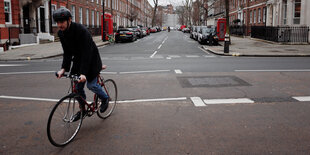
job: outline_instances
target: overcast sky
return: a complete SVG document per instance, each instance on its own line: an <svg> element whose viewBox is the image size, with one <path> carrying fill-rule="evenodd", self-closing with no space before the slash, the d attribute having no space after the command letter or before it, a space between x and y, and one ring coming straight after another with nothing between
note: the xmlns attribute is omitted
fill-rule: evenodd
<svg viewBox="0 0 310 155"><path fill-rule="evenodd" d="M172 4L174 6L178 6L183 4L183 2L182 4L183 0L158 0L159 5L165 5ZM151 5L154 6L154 1L152 0L148 0Z"/></svg>

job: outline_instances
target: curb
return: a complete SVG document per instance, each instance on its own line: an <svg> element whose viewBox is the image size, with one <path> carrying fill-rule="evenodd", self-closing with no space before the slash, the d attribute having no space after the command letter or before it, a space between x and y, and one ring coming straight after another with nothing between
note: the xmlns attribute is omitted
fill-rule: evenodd
<svg viewBox="0 0 310 155"><path fill-rule="evenodd" d="M206 46L202 46L202 49L206 50L206 51L216 55L223 56L228 56L243 57L310 57L310 55L306 55L302 54L298 55L268 55L264 54L266 55L262 54L249 54L233 53L220 53L213 50L205 47Z"/></svg>

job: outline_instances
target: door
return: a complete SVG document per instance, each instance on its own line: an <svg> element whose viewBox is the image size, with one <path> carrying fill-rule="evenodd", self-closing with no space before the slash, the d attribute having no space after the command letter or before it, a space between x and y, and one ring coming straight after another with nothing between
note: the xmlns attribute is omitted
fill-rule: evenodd
<svg viewBox="0 0 310 155"><path fill-rule="evenodd" d="M29 9L29 5L27 5L23 7L23 21L24 29L24 33L30 33L30 24Z"/></svg>
<svg viewBox="0 0 310 155"><path fill-rule="evenodd" d="M41 32L46 32L45 29L45 9L41 7L40 8L40 26Z"/></svg>

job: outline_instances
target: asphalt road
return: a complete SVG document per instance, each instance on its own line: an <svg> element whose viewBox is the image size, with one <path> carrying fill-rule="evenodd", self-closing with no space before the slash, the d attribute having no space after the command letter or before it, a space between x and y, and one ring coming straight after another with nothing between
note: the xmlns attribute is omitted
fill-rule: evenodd
<svg viewBox="0 0 310 155"><path fill-rule="evenodd" d="M102 73L107 78L112 78L117 82L120 102L112 116L106 120L100 120L97 116L86 118L80 131L72 143L63 148L56 148L49 143L46 133L46 126L48 115L55 102L48 100L57 100L67 93L69 82L65 79L57 80L54 75L54 71L58 70L61 64L61 57L42 60L28 61L0 62L0 154L149 154L309 154L310 150L309 122L310 108L308 97L310 90L310 63L309 58L267 58L245 57L224 57L213 55L201 49L198 43L190 39L188 34L173 31L157 33L132 43L113 44L99 49L104 64L110 66ZM92 94L88 91L89 101Z"/></svg>

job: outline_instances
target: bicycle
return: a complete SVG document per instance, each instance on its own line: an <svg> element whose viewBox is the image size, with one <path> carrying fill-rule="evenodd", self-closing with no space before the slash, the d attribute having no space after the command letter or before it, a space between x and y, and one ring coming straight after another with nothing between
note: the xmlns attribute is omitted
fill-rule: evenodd
<svg viewBox="0 0 310 155"><path fill-rule="evenodd" d="M107 110L102 113L100 111L101 101L98 96L94 94L93 102L89 103L82 98L77 92L76 87L77 81L79 80L79 76L66 74L63 77L71 79L71 85L68 92L69 94L60 99L57 103L53 108L48 118L47 131L48 138L52 145L59 147L65 146L71 142L77 134L81 127L83 120L86 116L91 117L95 113L97 113L98 117L102 119L105 119L109 117L115 109L117 100L117 89L115 81L111 79L104 80L103 76L98 75L98 82L102 87L109 97L109 104ZM73 116L77 114L78 111L80 111L79 121L73 121L74 117ZM102 67L105 69L105 66ZM85 114L82 113L85 111Z"/></svg>

